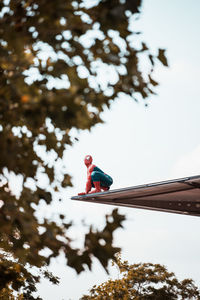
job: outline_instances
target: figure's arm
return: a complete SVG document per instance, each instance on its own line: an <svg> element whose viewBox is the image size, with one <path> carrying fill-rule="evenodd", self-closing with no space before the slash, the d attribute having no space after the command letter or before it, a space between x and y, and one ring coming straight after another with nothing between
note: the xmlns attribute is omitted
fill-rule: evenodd
<svg viewBox="0 0 200 300"><path fill-rule="evenodd" d="M91 165L88 169L87 175L86 190L86 194L90 192L92 188L91 177L91 175L95 167L95 165Z"/></svg>
<svg viewBox="0 0 200 300"><path fill-rule="evenodd" d="M86 188L85 191L86 189L86 194L88 194L92 187L91 180L91 175L89 180L89 177L86 183Z"/></svg>
<svg viewBox="0 0 200 300"><path fill-rule="evenodd" d="M91 174L90 177L88 176L86 184L85 192L79 193L77 194L80 195L84 195L89 193L92 187L91 180Z"/></svg>
<svg viewBox="0 0 200 300"><path fill-rule="evenodd" d="M91 165L88 169L87 174L87 179L85 191L86 192L78 193L78 195L83 195L87 194L91 191L92 187L91 179L91 175L94 169L95 165Z"/></svg>
<svg viewBox="0 0 200 300"><path fill-rule="evenodd" d="M78 193L78 195L84 195L89 193L92 187L91 180L91 175L89 180L89 176L87 179L85 191L86 192Z"/></svg>

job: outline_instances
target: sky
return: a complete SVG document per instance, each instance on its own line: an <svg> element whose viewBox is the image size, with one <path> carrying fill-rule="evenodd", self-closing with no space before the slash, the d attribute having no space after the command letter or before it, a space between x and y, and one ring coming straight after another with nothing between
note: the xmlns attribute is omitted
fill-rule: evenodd
<svg viewBox="0 0 200 300"><path fill-rule="evenodd" d="M110 110L106 109L102 116L105 123L94 127L91 132L85 131L80 133L78 142L66 151L64 160L69 172L73 177L74 188L64 190L62 196L63 201L54 203L54 210L66 213L67 218L76 224L70 232L71 237L76 239L75 245L81 245L83 234L88 230L81 225L82 220L100 229L104 224L104 215L110 213L114 207L103 205L72 201L70 197L85 189L86 171L83 161L84 155L91 154L95 164L114 178L112 189L150 183L200 174L200 87L199 83L200 73L200 20L199 16L200 4L199 0L170 0L166 1L154 0L144 0L139 21L136 28L143 32L142 38L154 52L158 47L166 50L170 68L165 68L158 63L154 77L160 84L157 90L157 94L149 99L149 106L145 108L144 103L137 103L125 97L121 97L113 103ZM116 231L114 244L122 248L122 257L131 263L148 262L164 264L171 271L175 272L179 279L191 278L200 285L199 255L200 251L200 217L187 216L128 208L120 208L119 212L126 215L127 220L124 224L124 228ZM57 287L43 280L38 288L39 294L45 300L77 300L95 284L99 284L116 276L116 272L111 269L111 274L107 275L98 262L94 260L92 272L87 271L77 276L74 270L67 267L62 255L51 263L50 270L62 280Z"/></svg>

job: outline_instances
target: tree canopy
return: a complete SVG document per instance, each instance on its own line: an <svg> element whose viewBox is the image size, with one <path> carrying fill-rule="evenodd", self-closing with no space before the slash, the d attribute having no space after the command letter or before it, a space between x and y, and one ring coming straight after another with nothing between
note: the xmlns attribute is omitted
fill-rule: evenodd
<svg viewBox="0 0 200 300"><path fill-rule="evenodd" d="M112 214L111 219L107 216L103 230L95 230L91 227L85 237L83 249L73 249L67 231L72 224L65 220L65 214L58 215L58 221L45 218L37 219L36 212L41 201L51 206L53 197L61 188L72 186L71 178L62 162L63 153L68 145L72 145L74 138L71 133L72 129L89 129L101 121L101 114L105 106L109 107L119 94L123 93L136 100L145 99L154 92L154 87L159 84L151 77L157 60L167 67L167 62L164 49L159 49L156 55L151 54L146 44L142 42L136 47L134 42L139 33L130 28L130 19L140 14L141 0L98 0L89 5L86 0L69 1L63 0L52 1L42 0L5 0L0 2L0 142L1 146L0 165L1 184L0 197L0 248L13 256L17 263L40 267L50 263L51 258L58 256L61 250L65 254L67 264L79 273L87 266L91 269L92 257L96 257L106 269L109 260L119 249L112 245L113 232L122 225L124 218L115 210ZM145 75L140 69L140 60L145 55L151 67ZM10 179L20 176L21 184L16 184L15 188L20 191L17 196L11 189ZM45 175L48 180L48 186L41 186L39 174ZM113 76L102 81L102 75L106 72L112 72ZM57 176L56 167L59 162L62 166ZM50 250L47 255L41 254L44 249ZM2 266L7 262L0 260ZM51 155L51 162L47 159ZM101 243L102 238L106 244Z"/></svg>
<svg viewBox="0 0 200 300"><path fill-rule="evenodd" d="M165 266L158 264L146 263L130 264L126 261L121 260L120 256L117 256L116 261L113 261L113 265L117 266L121 278L114 280L111 279L106 282L92 288L89 295L85 295L80 299L85 300L119 300L117 299L129 300L133 299L138 300L158 300L163 299L167 300L184 299L194 299L198 300L200 296L200 289L195 285L193 280L191 279L178 280L173 272L169 272Z"/></svg>

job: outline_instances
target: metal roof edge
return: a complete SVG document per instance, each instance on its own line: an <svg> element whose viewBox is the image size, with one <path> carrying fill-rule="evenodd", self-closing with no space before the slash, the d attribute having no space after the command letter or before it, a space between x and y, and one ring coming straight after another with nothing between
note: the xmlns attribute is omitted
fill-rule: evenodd
<svg viewBox="0 0 200 300"><path fill-rule="evenodd" d="M134 189L134 190L148 187L159 186L174 183L180 183L196 179L200 179L200 175L196 175L194 176L190 176L181 178L173 179L151 183L139 185L124 188L116 189L104 192L96 193L77 196L73 196L72 195L71 200L78 200L86 198L93 198L97 196L111 194L119 192L128 191Z"/></svg>

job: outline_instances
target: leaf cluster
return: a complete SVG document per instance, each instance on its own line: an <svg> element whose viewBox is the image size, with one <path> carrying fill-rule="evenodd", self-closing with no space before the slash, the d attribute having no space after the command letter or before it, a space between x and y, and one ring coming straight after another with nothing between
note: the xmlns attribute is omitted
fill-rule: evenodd
<svg viewBox="0 0 200 300"><path fill-rule="evenodd" d="M20 300L24 299L35 300L43 300L38 296L32 296L37 291L36 284L40 282L41 277L47 278L51 282L54 284L59 284L59 279L51 274L46 268L42 268L39 270L37 270L37 274L35 276L34 272L29 264L22 264L15 260L9 255L5 253L1 252L0 257L0 300L13 300L17 299Z"/></svg>
<svg viewBox="0 0 200 300"><path fill-rule="evenodd" d="M173 272L169 272L165 266L158 264L146 263L130 264L126 261L122 261L118 254L112 264L118 267L121 278L114 280L109 279L108 281L92 288L89 295L85 295L80 299L85 300L92 300L90 299L99 300L115 300L119 299L128 300L132 299L139 300L158 300L163 299L167 300L184 299L194 299L198 300L200 296L200 289L197 287L192 279L185 279L181 281L178 280Z"/></svg>

